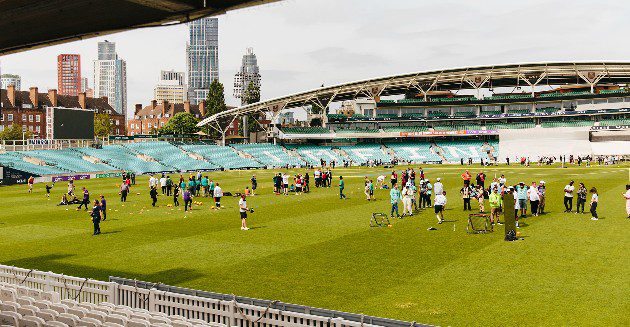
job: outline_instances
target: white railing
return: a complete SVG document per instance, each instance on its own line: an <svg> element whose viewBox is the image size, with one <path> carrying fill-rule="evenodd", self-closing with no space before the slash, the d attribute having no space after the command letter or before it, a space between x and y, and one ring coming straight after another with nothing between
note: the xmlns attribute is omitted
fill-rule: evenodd
<svg viewBox="0 0 630 327"><path fill-rule="evenodd" d="M374 317L366 317L359 315L278 302L238 297L230 295L193 290L114 277L110 277L111 282L100 281L8 266L0 264L0 282L20 285L39 290L59 293L60 300L67 299L96 304L104 302L136 308L145 309L151 312L159 312L169 315L177 315L192 319L200 319L210 323L222 324L228 327L373 327L379 326L398 327L415 327L426 326L420 324Z"/></svg>

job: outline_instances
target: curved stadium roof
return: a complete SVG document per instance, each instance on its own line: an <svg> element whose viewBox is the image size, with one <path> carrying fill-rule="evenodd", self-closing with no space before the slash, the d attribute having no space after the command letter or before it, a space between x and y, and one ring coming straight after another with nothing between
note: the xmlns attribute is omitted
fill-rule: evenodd
<svg viewBox="0 0 630 327"><path fill-rule="evenodd" d="M564 62L530 63L467 67L419 72L375 78L320 88L263 101L222 112L206 118L197 125L203 126L222 118L249 114L257 112L278 112L286 108L300 107L311 104L326 107L330 102L348 100L359 98L372 98L391 95L401 95L411 90L421 93L436 90L451 90L542 85L556 86L570 84L596 85L600 83L615 84L630 83L630 62L592 62Z"/></svg>

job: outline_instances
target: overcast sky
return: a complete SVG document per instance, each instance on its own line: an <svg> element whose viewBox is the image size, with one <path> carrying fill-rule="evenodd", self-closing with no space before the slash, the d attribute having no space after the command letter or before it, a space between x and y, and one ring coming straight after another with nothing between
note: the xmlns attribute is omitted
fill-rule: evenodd
<svg viewBox="0 0 630 327"><path fill-rule="evenodd" d="M225 86L228 105L235 105L239 102L232 97L233 79L246 48L253 47L262 70L262 100L319 87L372 77L443 68L523 62L598 60L629 60L630 48L626 35L630 27L630 1L535 0L523 1L487 0L288 0L277 3L235 11L219 16L220 62L220 80ZM2 72L22 75L22 89L37 85L41 89L56 88L56 56L61 53L79 53L82 57L82 74L93 84L92 61L97 55L97 42L105 39L116 42L119 55L127 61L128 87L128 108L131 112L135 103L149 104L161 69L185 70L185 46L187 38L187 26L180 25L131 31L0 57Z"/></svg>

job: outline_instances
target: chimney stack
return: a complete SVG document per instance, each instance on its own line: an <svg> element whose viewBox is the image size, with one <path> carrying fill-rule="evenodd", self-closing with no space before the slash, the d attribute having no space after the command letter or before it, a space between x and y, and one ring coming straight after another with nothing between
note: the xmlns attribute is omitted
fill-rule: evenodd
<svg viewBox="0 0 630 327"><path fill-rule="evenodd" d="M11 106L16 107L16 92L15 85L12 84L7 86L7 96Z"/></svg>
<svg viewBox="0 0 630 327"><path fill-rule="evenodd" d="M38 88L36 87L30 87L29 90L29 96L34 109L39 107Z"/></svg>
<svg viewBox="0 0 630 327"><path fill-rule="evenodd" d="M153 100L152 99L151 104L152 109L156 109L155 108L157 105L157 100Z"/></svg>
<svg viewBox="0 0 630 327"><path fill-rule="evenodd" d="M168 111L169 102L167 100L163 100L162 103L162 117L166 117L165 116Z"/></svg>
<svg viewBox="0 0 630 327"><path fill-rule="evenodd" d="M190 109L190 101L185 101L184 104L184 110L186 113L190 113L191 112Z"/></svg>
<svg viewBox="0 0 630 327"><path fill-rule="evenodd" d="M49 90L48 91L48 97L50 102L53 107L57 107L58 105L57 89L51 89Z"/></svg>
<svg viewBox="0 0 630 327"><path fill-rule="evenodd" d="M136 104L135 106L135 110L134 114L136 115L138 114L141 109L142 111L142 104Z"/></svg>
<svg viewBox="0 0 630 327"><path fill-rule="evenodd" d="M206 114L205 101L201 101L198 105L199 110L201 117L202 118L206 116Z"/></svg>
<svg viewBox="0 0 630 327"><path fill-rule="evenodd" d="M86 93L84 92L80 92L82 93L78 93L78 99L79 105L81 109L85 109L87 108L86 103Z"/></svg>

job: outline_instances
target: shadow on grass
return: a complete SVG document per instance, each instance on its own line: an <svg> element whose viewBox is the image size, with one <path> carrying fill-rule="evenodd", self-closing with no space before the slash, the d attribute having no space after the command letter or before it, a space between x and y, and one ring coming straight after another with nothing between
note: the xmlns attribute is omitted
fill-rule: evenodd
<svg viewBox="0 0 630 327"><path fill-rule="evenodd" d="M89 278L106 281L112 276L134 279L145 281L158 282L166 284L177 285L206 276L197 270L181 267L167 269L153 273L144 274L140 273L121 270L95 267L64 262L60 261L74 257L73 255L63 254L48 255L25 258L4 262L3 264L29 269L35 269L43 271L51 271L57 273L78 277Z"/></svg>

